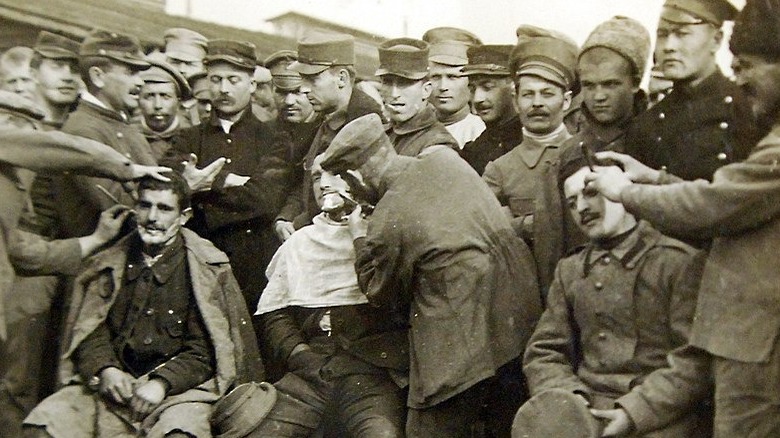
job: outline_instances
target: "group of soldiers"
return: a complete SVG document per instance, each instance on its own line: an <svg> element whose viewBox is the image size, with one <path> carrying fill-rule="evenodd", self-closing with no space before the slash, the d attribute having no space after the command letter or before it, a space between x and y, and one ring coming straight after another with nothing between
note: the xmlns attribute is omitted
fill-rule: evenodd
<svg viewBox="0 0 780 438"><path fill-rule="evenodd" d="M14 47L0 55L0 411L0 437L331 437L780 437L780 291L775 254L780 213L780 1L748 0L741 12L726 0L666 0L659 18L654 49L648 31L638 21L618 15L598 25L581 46L559 31L521 24L514 45L485 44L473 33L453 27L432 28L420 38L393 38L378 46L379 67L373 79L357 79L353 36L311 31L299 40L296 50L281 50L260 61L251 42L207 38L190 29L168 29L164 46L143 51L136 37L97 29L80 42L42 30L34 47ZM650 100L640 85L650 57L671 87ZM726 20L736 22L729 43L736 80L725 77L716 62Z"/></svg>

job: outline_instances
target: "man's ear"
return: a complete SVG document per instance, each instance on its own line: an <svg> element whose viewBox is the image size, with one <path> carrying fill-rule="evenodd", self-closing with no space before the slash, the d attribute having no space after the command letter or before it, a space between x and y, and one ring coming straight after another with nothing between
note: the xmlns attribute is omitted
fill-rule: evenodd
<svg viewBox="0 0 780 438"><path fill-rule="evenodd" d="M192 208L187 208L181 212L179 219L180 223L182 226L186 224L191 218L193 214L193 212Z"/></svg>
<svg viewBox="0 0 780 438"><path fill-rule="evenodd" d="M714 39L714 45L712 49L711 50L712 53L716 53L720 48L723 40L724 34L722 29L718 29L715 33L713 37Z"/></svg>
<svg viewBox="0 0 780 438"><path fill-rule="evenodd" d="M433 85L431 81L430 80L426 80L423 85L423 95L426 102L429 98L431 94L433 89Z"/></svg>
<svg viewBox="0 0 780 438"><path fill-rule="evenodd" d="M563 97L564 97L563 106L563 111L567 111L570 107L572 102L572 93L569 89L569 91L565 91Z"/></svg>
<svg viewBox="0 0 780 438"><path fill-rule="evenodd" d="M104 77L105 73L100 67L96 66L91 66L88 71L88 77L90 78L90 82L97 88L103 88L105 84Z"/></svg>
<svg viewBox="0 0 780 438"><path fill-rule="evenodd" d="M347 70L342 68L338 70L337 77L337 83L339 88L344 88L348 86L351 82L350 80L350 76Z"/></svg>

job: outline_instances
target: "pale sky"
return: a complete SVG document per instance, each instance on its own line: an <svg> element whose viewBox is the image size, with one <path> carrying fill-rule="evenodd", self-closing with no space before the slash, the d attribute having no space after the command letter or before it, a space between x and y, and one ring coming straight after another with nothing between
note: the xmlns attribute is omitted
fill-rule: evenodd
<svg viewBox="0 0 780 438"><path fill-rule="evenodd" d="M398 0L168 0L168 13L189 15L193 18L252 30L271 31L266 20L291 10L384 36L390 38L404 36L420 38L427 29L440 26L452 26L464 28L474 33L486 43L501 44L512 44L516 42L515 29L521 24L530 24L562 31L581 44L596 25L615 15L624 15L636 19L645 25L653 37L663 0ZM726 46L719 53L720 64L727 69L730 57ZM746 0L732 0L740 8Z"/></svg>

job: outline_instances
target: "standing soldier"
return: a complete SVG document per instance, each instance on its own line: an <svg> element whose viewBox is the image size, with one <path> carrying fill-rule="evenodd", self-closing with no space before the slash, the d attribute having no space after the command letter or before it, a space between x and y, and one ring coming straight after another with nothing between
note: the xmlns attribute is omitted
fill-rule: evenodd
<svg viewBox="0 0 780 438"><path fill-rule="evenodd" d="M533 250L538 263L541 259L534 245L541 224L535 220L541 209L548 208L539 202L544 173L557 160L561 145L571 137L563 122L564 113L572 103L570 91L575 79L576 59L578 48L568 40L545 30L529 26L523 28L527 35L513 50L510 61L510 69L515 76L516 100L523 126L523 141L510 152L489 163L482 177L511 215L513 228Z"/></svg>
<svg viewBox="0 0 780 438"><path fill-rule="evenodd" d="M320 213L312 189L310 169L316 155L323 153L344 125L357 118L370 113L381 114L380 105L364 92L355 87L356 72L355 67L354 38L346 34L327 34L314 32L303 37L298 44L298 60L288 67L301 75L302 83L300 89L312 104L315 111L319 112L323 119L304 159L304 180L301 186L301 207L293 222L295 229L310 224L313 217Z"/></svg>
<svg viewBox="0 0 780 438"><path fill-rule="evenodd" d="M514 46L508 45L484 45L468 48L469 64L464 67L464 74L468 77L472 103L477 114L486 125L485 131L476 139L466 144L460 154L479 174L483 173L486 165L511 150L522 142L522 125L513 101L515 92L509 68L509 56Z"/></svg>
<svg viewBox="0 0 780 438"><path fill-rule="evenodd" d="M165 61L174 68L189 81L194 76L205 73L204 59L206 55L208 40L200 33L184 28L171 28L164 31L165 50L164 48ZM200 118L197 111L193 111L197 105L195 99L182 99L179 110L182 127L186 127L196 125L208 118Z"/></svg>
<svg viewBox="0 0 780 438"><path fill-rule="evenodd" d="M725 20L732 20L738 11L726 0L667 0L663 6L657 30L655 57L663 72L664 77L673 82L673 91L639 118L629 132L626 152L652 168L663 168L685 180L704 179L711 180L715 170L723 165L744 159L760 137L751 120L742 91L719 70L716 63L716 53L723 39L722 25Z"/></svg>
<svg viewBox="0 0 780 438"><path fill-rule="evenodd" d="M470 94L468 87L469 81L467 77L463 75L463 68L468 62L467 49L482 42L473 34L465 30L449 27L440 27L428 30L421 39L430 44L429 58L429 73L433 88L431 102L436 109L436 114L439 121L443 123L462 149L466 143L475 139L484 131L485 125L480 118L471 113Z"/></svg>
<svg viewBox="0 0 780 438"><path fill-rule="evenodd" d="M428 103L432 87L428 77L428 44L423 41L409 38L399 38L387 41L378 47L380 64L376 74L381 80L380 92L389 122L386 132L399 155L416 156L429 146L444 145L457 149L458 144L442 123L437 120L434 109Z"/></svg>
<svg viewBox="0 0 780 438"><path fill-rule="evenodd" d="M163 61L155 61L148 59L152 67L142 73L141 77L144 83L141 89L139 100L139 105L141 116L141 127L146 138L150 145L152 154L156 160L160 160L170 147L172 139L182 127L182 118L178 111L180 103L189 99L191 95L191 90L185 78L169 64Z"/></svg>
<svg viewBox="0 0 780 438"><path fill-rule="evenodd" d="M254 307L266 283L265 277L258 274L269 262L279 244L270 225L281 207L288 174L286 159L287 143L268 126L254 117L251 110L251 96L255 86L252 77L256 63L255 47L251 43L228 40L211 40L208 46L208 53L205 59L214 105L213 117L207 122L181 131L179 136L175 137L171 148L163 161L181 170L193 192L194 215L192 227L228 255L249 309ZM202 168L195 168L198 163L208 164Z"/></svg>

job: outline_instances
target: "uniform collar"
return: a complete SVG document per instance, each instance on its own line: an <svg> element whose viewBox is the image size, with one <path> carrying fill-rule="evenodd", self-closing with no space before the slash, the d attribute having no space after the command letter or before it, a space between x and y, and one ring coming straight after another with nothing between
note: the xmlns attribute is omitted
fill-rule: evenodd
<svg viewBox="0 0 780 438"><path fill-rule="evenodd" d="M390 124L390 129L397 135L401 136L427 129L437 121L434 109L431 105L427 105L424 109L410 119L400 124Z"/></svg>
<svg viewBox="0 0 780 438"><path fill-rule="evenodd" d="M721 88L723 83L729 81L718 68L713 73L708 76L697 85L693 87L688 84L675 85L670 95L670 97L675 94L684 99L692 99L710 97L718 93Z"/></svg>
<svg viewBox="0 0 780 438"><path fill-rule="evenodd" d="M542 140L538 140L529 136L527 132L523 131L523 141L517 149L520 156L528 168L534 169L539 163L545 151L549 148L557 149L567 140L571 137L571 136L562 123L557 132L553 135L546 137Z"/></svg>
<svg viewBox="0 0 780 438"><path fill-rule="evenodd" d="M613 248L608 250L599 248L592 243L587 245L585 252L583 263L583 277L587 277L594 265L600 262L607 263L612 258L620 261L621 265L628 270L635 268L639 261L648 250L652 248L658 238L648 231L650 231L649 225L645 222L640 221L634 229L623 241Z"/></svg>
<svg viewBox="0 0 780 438"><path fill-rule="evenodd" d="M184 261L185 255L184 247L181 236L177 236L173 242L167 246L150 267L148 266L143 253L140 237L131 246L126 269L126 276L129 281L133 281L137 279L145 269L150 268L153 274L158 283L165 284L167 281L180 265Z"/></svg>

